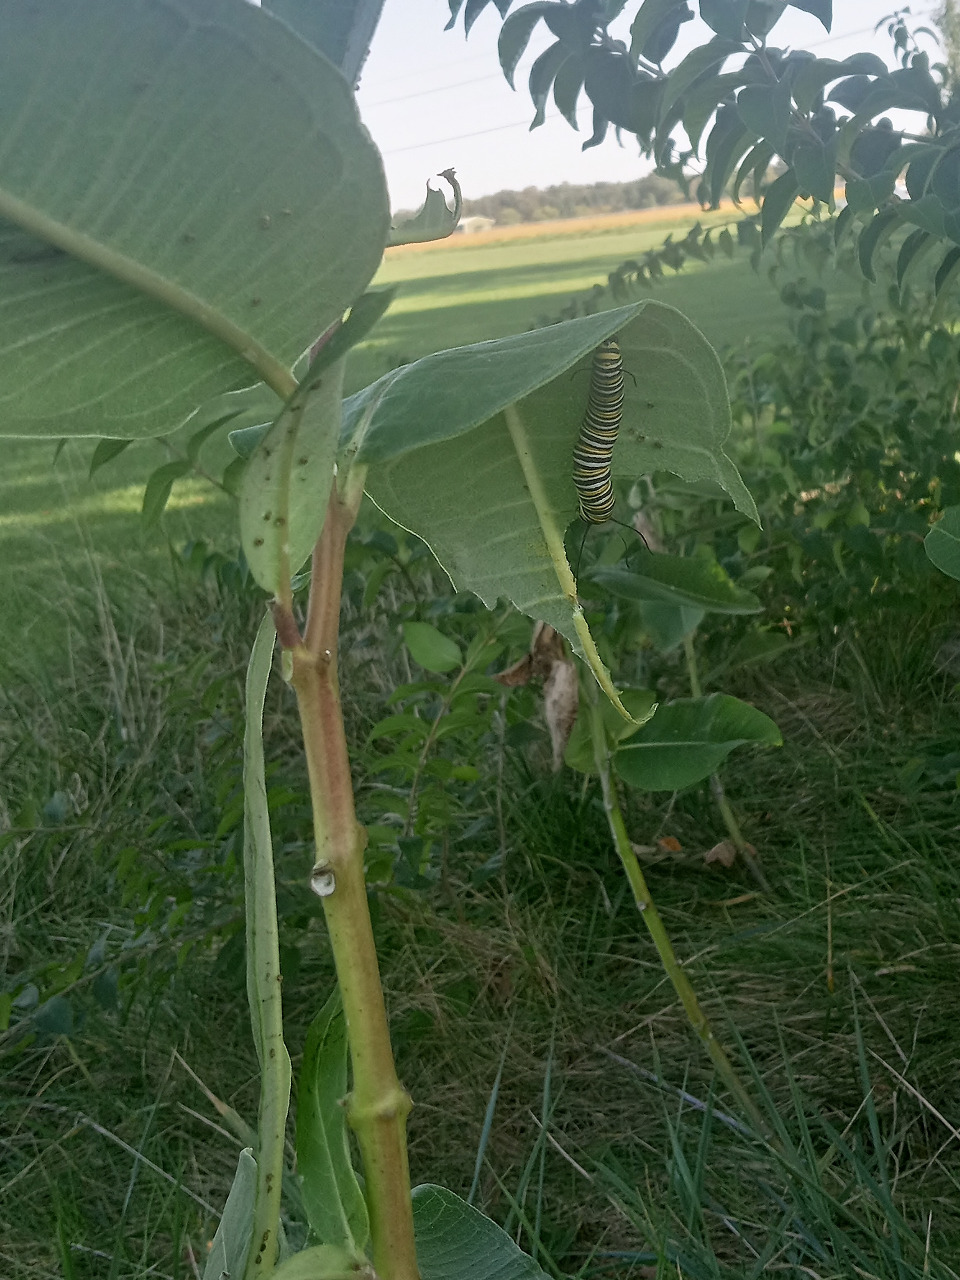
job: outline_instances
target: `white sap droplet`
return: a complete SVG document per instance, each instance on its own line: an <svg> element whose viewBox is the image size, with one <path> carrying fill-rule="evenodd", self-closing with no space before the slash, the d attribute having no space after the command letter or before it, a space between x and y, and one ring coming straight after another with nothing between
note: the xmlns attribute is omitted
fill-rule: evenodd
<svg viewBox="0 0 960 1280"><path fill-rule="evenodd" d="M327 897L334 893L336 887L335 874L328 864L321 864L314 867L310 879L310 887L315 894L320 897Z"/></svg>

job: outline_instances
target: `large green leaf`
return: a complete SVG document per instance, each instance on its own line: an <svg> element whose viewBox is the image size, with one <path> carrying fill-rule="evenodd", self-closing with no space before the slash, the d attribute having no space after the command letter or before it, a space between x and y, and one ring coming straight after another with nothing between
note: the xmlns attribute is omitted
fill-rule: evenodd
<svg viewBox="0 0 960 1280"><path fill-rule="evenodd" d="M710 776L734 748L749 744L779 746L782 740L776 725L768 716L730 695L714 694L703 698L678 700L660 705L652 719L620 744L614 758L616 770L629 785L646 791L679 790Z"/></svg>
<svg viewBox="0 0 960 1280"><path fill-rule="evenodd" d="M243 1277L253 1229L253 1217L257 1178L257 1166L251 1150L247 1148L241 1151L235 1177L207 1259L202 1280L221 1280L222 1275Z"/></svg>
<svg viewBox="0 0 960 1280"><path fill-rule="evenodd" d="M724 614L750 614L760 612L763 606L753 593L737 586L722 567L713 559L649 553L636 558L629 569L601 566L590 571L589 580L602 586L612 594L626 599L653 600Z"/></svg>
<svg viewBox="0 0 960 1280"><path fill-rule="evenodd" d="M303 1201L312 1236L327 1246L335 1246L355 1261L361 1257L369 1236L369 1223L366 1204L351 1161L343 1102L347 1092L347 1036L340 994L338 987L312 1022L306 1040L299 1082L296 1123L297 1168L302 1185Z"/></svg>
<svg viewBox="0 0 960 1280"><path fill-rule="evenodd" d="M412 1198L418 1264L422 1280L546 1280L546 1274L532 1258L525 1254L499 1226L446 1188L425 1184L414 1189Z"/></svg>
<svg viewBox="0 0 960 1280"><path fill-rule="evenodd" d="M233 0L44 0L43 5L0 0L0 433L10 435L139 437L169 432L199 403L259 376L285 396L293 390L292 364L362 291L378 265L388 226L387 198L379 155L360 123L349 85L328 61L265 11Z"/></svg>
<svg viewBox="0 0 960 1280"><path fill-rule="evenodd" d="M942 572L956 579L960 579L960 507L950 507L945 510L941 518L925 538L924 545L928 558Z"/></svg>
<svg viewBox="0 0 960 1280"><path fill-rule="evenodd" d="M589 392L591 354L604 338L617 332L627 373L623 420L612 463L615 476L632 478L666 469L690 481L710 480L721 486L748 517L757 518L754 503L723 447L730 430L729 406L720 361L698 330L672 307L647 301L514 337L443 352L399 369L344 403L344 463L353 456L369 464L367 492L392 519L425 538L457 587L475 592L490 607L503 596L522 611L555 627L586 655L605 689L609 684L593 649L563 550L563 531L577 514L572 457Z"/></svg>

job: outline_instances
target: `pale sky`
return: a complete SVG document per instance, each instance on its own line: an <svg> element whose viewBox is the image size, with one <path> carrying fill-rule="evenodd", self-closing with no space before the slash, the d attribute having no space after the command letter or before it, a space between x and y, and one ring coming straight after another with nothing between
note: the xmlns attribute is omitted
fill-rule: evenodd
<svg viewBox="0 0 960 1280"><path fill-rule="evenodd" d="M426 181L443 169L455 167L467 198L502 190L569 182L628 181L649 171L650 165L637 154L636 142L627 136L620 147L611 128L605 143L584 153L580 147L593 130L590 103L581 109L581 132L575 133L553 108L542 128L528 132L533 109L526 85L531 62L549 40L541 23L516 75L517 91L511 91L500 70L495 49L501 21L493 4L488 5L465 41L461 19L454 31L443 31L449 12L446 0L387 0L357 94L361 113L384 157L393 209L416 207L422 202ZM884 29L875 37L873 27L897 7L896 0L834 0L834 27L829 35L814 17L789 8L771 36L772 44L810 50L820 55L839 59L866 48L891 61L891 45ZM706 29L698 20L685 24L673 56L705 38ZM916 26L936 7L928 0L913 3ZM628 24L637 6L627 5Z"/></svg>

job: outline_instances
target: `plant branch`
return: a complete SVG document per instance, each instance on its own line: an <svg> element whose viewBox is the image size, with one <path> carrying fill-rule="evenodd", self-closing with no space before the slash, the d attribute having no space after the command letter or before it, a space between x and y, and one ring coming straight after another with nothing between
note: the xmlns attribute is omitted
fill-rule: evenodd
<svg viewBox="0 0 960 1280"><path fill-rule="evenodd" d="M718 1041L687 976L679 963L629 839L622 811L610 770L610 760L603 720L597 700L593 695L589 710L596 768L600 777L604 806L614 844L630 885L638 909L657 950L662 966L680 1000L692 1028L709 1055L717 1071L738 1103L758 1136L768 1136L769 1127Z"/></svg>
<svg viewBox="0 0 960 1280"><path fill-rule="evenodd" d="M373 1247L373 1264L380 1280L418 1280L406 1144L406 1119L413 1103L396 1076L364 879L365 830L357 823L337 678L337 644L344 547L359 504L359 493L344 501L335 485L330 497L323 530L314 551L305 640L292 650L293 684L298 699L313 809L316 857L310 883L322 900L343 1003L352 1063L352 1088L345 1111L361 1148Z"/></svg>

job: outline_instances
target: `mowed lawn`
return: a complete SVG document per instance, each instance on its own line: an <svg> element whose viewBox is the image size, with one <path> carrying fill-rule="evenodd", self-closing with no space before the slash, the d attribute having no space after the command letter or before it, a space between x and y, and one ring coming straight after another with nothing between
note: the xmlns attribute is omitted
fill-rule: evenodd
<svg viewBox="0 0 960 1280"><path fill-rule="evenodd" d="M435 350L523 331L556 317L572 297L590 290L622 262L662 243L668 234L681 239L697 220L722 226L736 220L733 210L707 215L687 208L642 213L626 226L623 216L525 227L389 251L375 284L397 286L397 298L370 340L352 356L347 389L357 389L394 366ZM232 502L203 480L191 477L177 482L162 528L142 534L139 513L146 476L170 456L167 445L151 441L135 444L91 479L87 478L93 440L69 441L55 457L55 442L3 441L0 475L0 586L9 605L1 615L11 641L48 634L49 616L43 604L55 606L71 582L89 582L97 560L107 571L122 564L148 574L169 572L170 551L194 537L216 538L226 548L235 542ZM711 264L694 263L648 292L685 312L719 348L752 336L762 340L785 330L789 318L764 270L754 274L744 253L731 260L719 254ZM216 475L230 454L225 441L211 441L202 457ZM852 298L854 285L843 284L837 295Z"/></svg>

